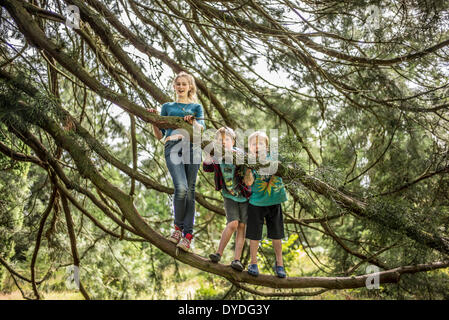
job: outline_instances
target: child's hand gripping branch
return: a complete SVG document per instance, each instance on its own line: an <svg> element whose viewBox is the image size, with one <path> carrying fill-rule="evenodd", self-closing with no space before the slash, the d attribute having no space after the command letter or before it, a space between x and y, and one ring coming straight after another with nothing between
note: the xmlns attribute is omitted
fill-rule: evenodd
<svg viewBox="0 0 449 320"><path fill-rule="evenodd" d="M194 128L201 130L205 129L204 128L200 123L198 123L194 115L187 115L185 116L184 117L184 121L185 121L190 124L193 125Z"/></svg>
<svg viewBox="0 0 449 320"><path fill-rule="evenodd" d="M192 125L196 128L201 130L205 129L204 128L201 124L197 122L194 115L187 115L183 117L183 120ZM161 140L164 135L159 127L153 124L153 130L155 135L158 140ZM159 114L156 108L147 108L146 110L151 113Z"/></svg>

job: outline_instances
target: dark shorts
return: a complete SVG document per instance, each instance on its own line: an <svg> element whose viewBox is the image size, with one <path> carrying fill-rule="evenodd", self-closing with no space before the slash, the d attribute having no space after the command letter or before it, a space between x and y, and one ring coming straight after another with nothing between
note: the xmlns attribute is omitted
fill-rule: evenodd
<svg viewBox="0 0 449 320"><path fill-rule="evenodd" d="M248 205L248 201L242 202L238 202L228 198L224 197L223 196L224 203L224 207L226 214L227 223L237 220L245 224L247 223L248 214L247 213Z"/></svg>
<svg viewBox="0 0 449 320"><path fill-rule="evenodd" d="M284 228L282 210L281 204L274 205L270 206L254 206L250 204L248 206L248 220L246 232L246 238L253 240L261 240L262 236L263 228L264 221L266 221L267 229L267 237L271 239L280 239L284 238Z"/></svg>

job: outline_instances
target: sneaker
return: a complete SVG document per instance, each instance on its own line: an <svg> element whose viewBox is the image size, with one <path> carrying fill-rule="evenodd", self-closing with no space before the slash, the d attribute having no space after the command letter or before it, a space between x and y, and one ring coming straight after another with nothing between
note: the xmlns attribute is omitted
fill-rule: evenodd
<svg viewBox="0 0 449 320"><path fill-rule="evenodd" d="M212 262L217 263L220 261L221 257L222 256L218 253L212 253L214 254L210 254L209 257Z"/></svg>
<svg viewBox="0 0 449 320"><path fill-rule="evenodd" d="M275 275L276 273L277 277L281 278L285 278L286 277L286 273L284 268L283 266L279 266L278 267L277 262L274 267Z"/></svg>
<svg viewBox="0 0 449 320"><path fill-rule="evenodd" d="M242 264L239 260L235 260L231 262L231 267L236 270L242 272L244 268Z"/></svg>
<svg viewBox="0 0 449 320"><path fill-rule="evenodd" d="M259 275L259 272L257 264L252 264L248 266L248 273L253 276L257 276L256 277Z"/></svg>
<svg viewBox="0 0 449 320"><path fill-rule="evenodd" d="M175 230L171 235L169 238L169 240L175 244L178 244L180 241L182 237L182 233L180 229L176 228L175 229Z"/></svg>
<svg viewBox="0 0 449 320"><path fill-rule="evenodd" d="M180 248L185 251L188 252L190 251L190 247L191 241L193 237L192 234L186 234L184 238L183 236L181 240L177 245L177 247Z"/></svg>

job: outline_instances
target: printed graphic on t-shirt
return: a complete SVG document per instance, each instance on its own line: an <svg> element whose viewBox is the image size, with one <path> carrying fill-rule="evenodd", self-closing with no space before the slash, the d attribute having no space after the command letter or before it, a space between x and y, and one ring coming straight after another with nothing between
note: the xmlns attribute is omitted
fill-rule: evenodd
<svg viewBox="0 0 449 320"><path fill-rule="evenodd" d="M236 194L236 192L234 190L234 172L235 168L233 165L229 165L223 164L221 166L226 189L231 195L235 196Z"/></svg>
<svg viewBox="0 0 449 320"><path fill-rule="evenodd" d="M267 193L269 197L270 196L271 196L272 191L276 192L278 188L276 185L279 181L279 178L276 176L271 176L271 178L268 178L264 180L260 179L261 180L257 181L257 191L259 192L263 192L265 196Z"/></svg>

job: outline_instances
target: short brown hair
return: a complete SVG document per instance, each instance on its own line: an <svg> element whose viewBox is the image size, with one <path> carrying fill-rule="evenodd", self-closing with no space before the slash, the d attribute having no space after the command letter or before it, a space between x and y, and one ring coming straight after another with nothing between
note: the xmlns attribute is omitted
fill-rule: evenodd
<svg viewBox="0 0 449 320"><path fill-rule="evenodd" d="M233 129L228 127L222 127L217 130L215 135L215 139L217 139L219 134L224 135L222 134L227 135L233 139L234 142L236 139L236 135Z"/></svg>

